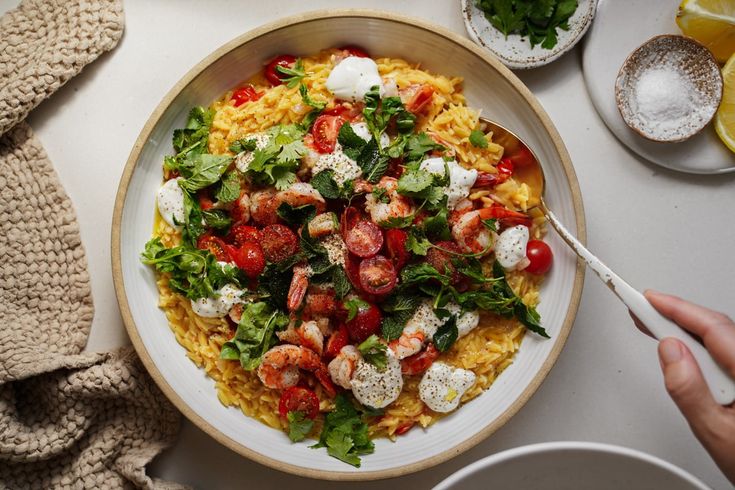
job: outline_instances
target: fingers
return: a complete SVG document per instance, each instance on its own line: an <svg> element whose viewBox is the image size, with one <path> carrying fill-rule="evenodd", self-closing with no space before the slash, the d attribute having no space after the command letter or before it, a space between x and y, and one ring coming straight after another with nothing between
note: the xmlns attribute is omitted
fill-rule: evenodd
<svg viewBox="0 0 735 490"><path fill-rule="evenodd" d="M706 432L706 427L711 427L713 414L717 414L721 408L714 400L708 388L697 363L690 352L683 343L673 338L664 338L659 344L658 351L665 380L666 389L682 413L687 419L695 432Z"/></svg>
<svg viewBox="0 0 735 490"><path fill-rule="evenodd" d="M731 376L735 377L735 325L729 317L723 314L689 302L674 296L648 290L643 294L648 300L660 313L695 335L701 338L705 346L712 356Z"/></svg>

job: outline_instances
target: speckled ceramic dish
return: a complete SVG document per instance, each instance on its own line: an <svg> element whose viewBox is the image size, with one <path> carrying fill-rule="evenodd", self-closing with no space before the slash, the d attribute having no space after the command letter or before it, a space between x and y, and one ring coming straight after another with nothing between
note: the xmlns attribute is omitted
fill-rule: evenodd
<svg viewBox="0 0 735 490"><path fill-rule="evenodd" d="M516 34L510 35L506 38L503 33L491 25L482 11L475 4L475 0L462 0L461 5L465 26L470 38L480 45L489 50L507 66L513 69L528 69L545 65L557 59L570 50L576 45L590 27L596 12L597 0L579 0L577 9L569 20L569 30L557 30L558 39L556 45L551 49L545 49L538 45L532 48L528 40Z"/></svg>
<svg viewBox="0 0 735 490"><path fill-rule="evenodd" d="M237 407L225 407L218 399L213 380L187 358L185 350L177 342L162 310L158 308L158 293L154 271L140 262L140 252L153 232L154 196L161 183L161 161L171 150L171 130L182 126L192 105L205 105L261 70L264 63L278 54L308 55L333 46L359 45L376 56L401 57L434 72L464 78L463 86L469 107L483 108L483 115L500 122L526 140L544 164L547 201L564 223L583 242L585 235L584 214L576 177L566 149L550 119L531 92L499 61L470 41L439 26L393 14L362 10L338 10L303 14L260 27L225 44L190 70L167 94L142 129L124 169L116 199L112 230L112 256L113 276L121 313L133 345L154 380L184 415L219 442L242 455L276 469L308 477L338 480L363 480L393 477L428 468L462 453L496 431L520 409L541 384L560 353L572 327L582 293L583 267L553 231L545 238L555 252L554 265L541 287L541 302L538 309L550 339L527 334L513 362L486 392L425 430L415 429L395 441L376 439L374 454L363 456L361 468L352 467L305 443L293 444L285 434L244 415Z"/></svg>
<svg viewBox="0 0 735 490"><path fill-rule="evenodd" d="M710 122L717 110L722 96L723 82L719 66L709 50L691 38L675 35L661 35L650 39L634 51L622 65L615 84L615 97L620 114L628 126L645 138L660 142L677 142L686 140L699 132Z"/></svg>

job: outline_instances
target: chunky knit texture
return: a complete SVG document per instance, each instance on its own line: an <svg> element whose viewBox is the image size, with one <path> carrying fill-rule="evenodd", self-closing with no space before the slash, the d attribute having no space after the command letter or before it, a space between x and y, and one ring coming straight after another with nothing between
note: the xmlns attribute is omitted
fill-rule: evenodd
<svg viewBox="0 0 735 490"><path fill-rule="evenodd" d="M123 32L123 15L120 0L27 0L0 20L0 488L178 488L172 484L151 480L144 472L145 465L163 449L171 444L178 430L180 416L152 382L130 347L109 353L83 353L93 316L92 298L84 251L73 207L41 145L23 119L37 105L102 53L115 47Z"/></svg>

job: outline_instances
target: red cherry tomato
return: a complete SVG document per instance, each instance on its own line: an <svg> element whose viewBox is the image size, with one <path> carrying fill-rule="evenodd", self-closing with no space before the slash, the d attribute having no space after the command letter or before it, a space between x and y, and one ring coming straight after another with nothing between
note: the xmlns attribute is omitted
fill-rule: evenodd
<svg viewBox="0 0 735 490"><path fill-rule="evenodd" d="M372 304L368 303L367 307L358 309L356 316L345 324L351 340L357 343L362 342L372 335L379 333L382 317L379 307Z"/></svg>
<svg viewBox="0 0 735 490"><path fill-rule="evenodd" d="M282 79L287 76L278 71L277 66L292 68L296 61L296 57L289 55L281 55L270 61L266 66L264 73L267 80L273 85L279 85L283 83Z"/></svg>
<svg viewBox="0 0 735 490"><path fill-rule="evenodd" d="M388 257L392 260L396 270L400 270L407 262L409 258L409 253L406 248L406 243L409 235L403 230L399 229L388 229L385 233L386 248Z"/></svg>
<svg viewBox="0 0 735 490"><path fill-rule="evenodd" d="M415 422L411 421L413 422L408 422L401 425L397 427L395 431L395 435L402 435L406 433L414 426Z"/></svg>
<svg viewBox="0 0 735 490"><path fill-rule="evenodd" d="M321 114L315 121L312 127L311 133L314 139L313 144L316 150L320 153L331 153L334 149L341 126L345 123L345 119L340 116Z"/></svg>
<svg viewBox="0 0 735 490"><path fill-rule="evenodd" d="M419 113L425 108L432 98L435 90L431 85L423 84L414 88L411 87L407 88L402 97L406 109L414 114Z"/></svg>
<svg viewBox="0 0 735 490"><path fill-rule="evenodd" d="M201 209L204 211L211 210L214 205L214 203L207 191L204 190L197 193L197 198Z"/></svg>
<svg viewBox="0 0 735 490"><path fill-rule="evenodd" d="M359 220L347 233L345 240L346 245L349 251L358 256L364 258L370 257L376 255L382 247L383 243L383 237L381 229L374 222L367 220Z"/></svg>
<svg viewBox="0 0 735 490"><path fill-rule="evenodd" d="M291 229L284 225L280 224L273 224L265 227L261 232L262 237L261 244L266 259L271 262L278 262L292 256L298 251L299 245L298 239L296 235Z"/></svg>
<svg viewBox="0 0 735 490"><path fill-rule="evenodd" d="M417 375L422 373L427 370L438 357L440 353L435 347L433 343L429 343L424 350L412 356L406 358L401 361L401 365L402 373L406 375Z"/></svg>
<svg viewBox="0 0 735 490"><path fill-rule="evenodd" d="M444 241L436 243L437 248L432 248L428 250L426 257L426 261L441 273L450 276L453 285L459 284L464 280L463 276L454 265L454 261L461 260L459 255L455 255L449 252L462 253L462 251L456 243L448 241Z"/></svg>
<svg viewBox="0 0 735 490"><path fill-rule="evenodd" d="M360 258L348 252L345 256L345 271L347 276L353 287L359 291L361 291L362 287L360 283L359 271L359 267L361 260Z"/></svg>
<svg viewBox="0 0 735 490"><path fill-rule="evenodd" d="M540 240L530 240L527 245L526 255L530 262L530 264L524 269L531 273L539 275L544 274L550 270L553 262L553 254L549 246L544 242Z"/></svg>
<svg viewBox="0 0 735 490"><path fill-rule="evenodd" d="M514 165L521 167L534 163L535 159L533 155L529 149L524 146L519 149L508 158Z"/></svg>
<svg viewBox="0 0 735 490"><path fill-rule="evenodd" d="M357 223L361 218L361 213L357 208L353 206L349 206L343 211L342 216L340 220L340 226L341 232L343 239L346 239L348 233Z"/></svg>
<svg viewBox="0 0 735 490"><path fill-rule="evenodd" d="M197 244L197 248L204 250L208 250L216 257L217 261L228 262L232 259L228 253L227 246L222 239L209 234L205 234L198 239Z"/></svg>
<svg viewBox="0 0 735 490"><path fill-rule="evenodd" d="M502 158L496 167L498 169L500 176L505 176L505 180L513 175L514 169L514 164L510 158Z"/></svg>
<svg viewBox="0 0 735 490"><path fill-rule="evenodd" d="M238 107L246 102L258 100L262 95L262 93L257 92L252 85L249 84L239 88L234 91L231 98L234 106Z"/></svg>
<svg viewBox="0 0 735 490"><path fill-rule="evenodd" d="M390 260L381 255L377 255L366 259L361 262L359 268L360 283L363 290L370 294L383 295L388 293L394 289L397 281L397 274L393 264Z"/></svg>
<svg viewBox="0 0 735 490"><path fill-rule="evenodd" d="M259 242L263 239L261 233L257 228L247 225L242 224L238 225L234 225L227 236L227 240L235 247L239 247L247 242Z"/></svg>
<svg viewBox="0 0 735 490"><path fill-rule="evenodd" d="M332 334L329 338L325 347L324 356L331 359L337 356L343 347L349 343L349 334L346 326L342 323Z"/></svg>
<svg viewBox="0 0 735 490"><path fill-rule="evenodd" d="M283 418L287 417L288 412L292 412L299 411L303 413L306 418L315 419L319 412L319 400L316 394L311 390L307 388L297 386L293 386L284 390L279 401L279 413Z"/></svg>
<svg viewBox="0 0 735 490"><path fill-rule="evenodd" d="M366 58L370 57L366 51L359 47L351 45L347 45L349 46L344 46L338 49L347 52L348 56L352 56Z"/></svg>
<svg viewBox="0 0 735 490"><path fill-rule="evenodd" d="M265 267L265 259L263 251L259 243L250 241L244 243L239 247L235 247L231 245L225 245L228 252L234 261L238 268L242 269L247 277L252 278L257 278L263 271Z"/></svg>

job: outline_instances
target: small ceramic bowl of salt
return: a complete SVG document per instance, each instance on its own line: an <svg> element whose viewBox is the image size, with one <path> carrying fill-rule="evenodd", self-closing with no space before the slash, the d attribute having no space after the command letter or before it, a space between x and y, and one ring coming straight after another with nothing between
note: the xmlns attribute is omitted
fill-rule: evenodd
<svg viewBox="0 0 735 490"><path fill-rule="evenodd" d="M658 142L677 142L686 140L701 131L710 121L716 112L722 96L723 82L719 66L709 50L691 38L675 35L660 35L649 40L631 53L622 66L615 83L615 94L618 108L627 125L644 137Z"/></svg>

